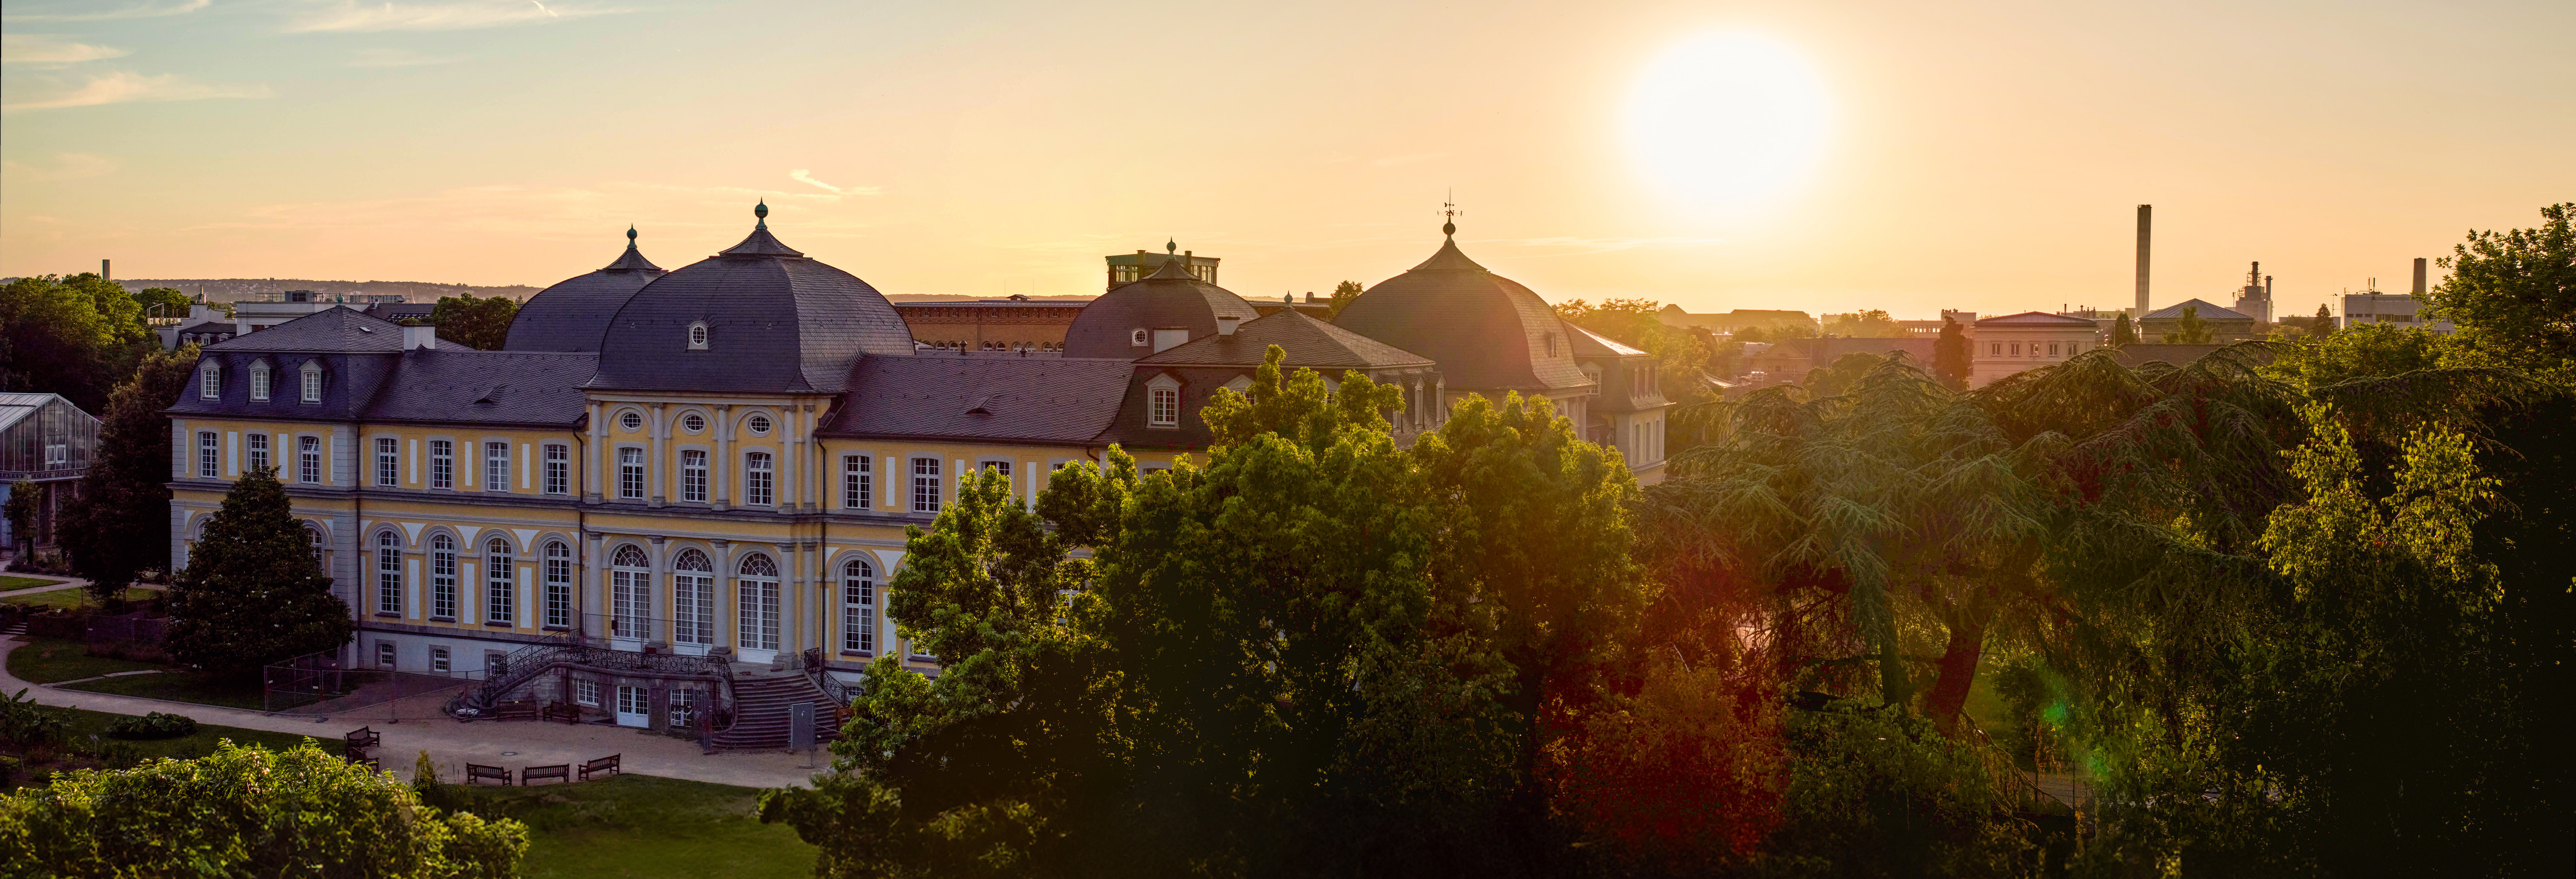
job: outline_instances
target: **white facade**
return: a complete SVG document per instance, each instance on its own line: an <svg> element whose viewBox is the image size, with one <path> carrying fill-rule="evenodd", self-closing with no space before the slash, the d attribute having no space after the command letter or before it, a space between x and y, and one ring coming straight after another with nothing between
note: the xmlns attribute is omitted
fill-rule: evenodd
<svg viewBox="0 0 2576 879"><path fill-rule="evenodd" d="M2450 321L2442 319L2426 319L2421 314L2421 302L2412 294L2366 293L2343 295L2343 316L2339 322L2340 327L2347 328L2363 324L2380 323L2395 324L2403 328L2423 328L2436 333L2449 334L2456 328Z"/></svg>
<svg viewBox="0 0 2576 879"><path fill-rule="evenodd" d="M1983 387L2014 373L2062 362L2097 345L2097 326L2094 320L2037 312L1980 319L1973 325L1971 387Z"/></svg>

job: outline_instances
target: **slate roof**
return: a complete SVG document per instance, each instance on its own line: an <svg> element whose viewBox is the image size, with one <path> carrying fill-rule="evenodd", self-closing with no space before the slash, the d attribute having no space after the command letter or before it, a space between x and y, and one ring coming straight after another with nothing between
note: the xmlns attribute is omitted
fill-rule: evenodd
<svg viewBox="0 0 2576 879"><path fill-rule="evenodd" d="M1994 326L2003 328L2014 327L2049 327L2062 325L2071 328L2078 326L2090 329L2098 326L2093 319L2072 317L2037 311L1979 319L1974 324L1979 327Z"/></svg>
<svg viewBox="0 0 2576 879"><path fill-rule="evenodd" d="M910 356L915 347L910 330L894 306L874 288L853 275L788 249L766 230L764 221L740 245L652 280L627 300L608 324L592 388L785 393L842 391L860 355ZM688 350L687 329L695 322L707 323L711 336L706 350Z"/></svg>
<svg viewBox="0 0 2576 879"><path fill-rule="evenodd" d="M831 419L817 433L828 436L1013 441L1048 444L1088 444L1105 431L1116 416L1135 367L1125 359L1035 358L988 358L928 355L916 357L865 356L850 370L847 388Z"/></svg>
<svg viewBox="0 0 2576 879"><path fill-rule="evenodd" d="M1572 344L1565 344L1554 357L1547 356L1549 335L1565 335L1563 324L1544 300L1522 285L1492 273L1465 256L1449 238L1431 258L1411 270L1373 286L1347 305L1335 321L1337 326L1437 361L1450 389L1552 391L1579 389L1591 384L1572 359Z"/></svg>
<svg viewBox="0 0 2576 879"><path fill-rule="evenodd" d="M1436 365L1429 359L1330 324L1294 310L1283 310L1241 324L1233 335L1211 335L1135 361L1140 365L1214 365L1260 367L1271 344L1284 349L1283 367L1360 369L1392 367L1426 367Z"/></svg>
<svg viewBox="0 0 2576 879"><path fill-rule="evenodd" d="M2150 312L2141 320L2180 320L2185 307L2197 307L2197 317L2202 320L2232 320L2253 321L2252 317L2236 311L2195 298Z"/></svg>
<svg viewBox="0 0 2576 879"><path fill-rule="evenodd" d="M597 365L597 353L486 351L458 348L405 350L388 379L380 383L362 418L375 422L500 424L569 427L582 423L586 405L581 386Z"/></svg>
<svg viewBox="0 0 2576 879"><path fill-rule="evenodd" d="M646 284L668 272L645 259L634 240L635 232L629 229L629 243L620 257L601 269L558 282L524 302L512 322L504 348L513 351L599 351L610 320Z"/></svg>
<svg viewBox="0 0 2576 879"><path fill-rule="evenodd" d="M390 352L402 349L401 326L345 306L334 306L260 331L241 335L205 347L207 352Z"/></svg>
<svg viewBox="0 0 2576 879"><path fill-rule="evenodd" d="M1068 357L1134 359L1153 350L1132 345L1131 334L1135 329L1185 328L1193 341L1216 335L1218 315L1234 315L1249 323L1262 316L1253 305L1234 293L1190 276L1182 259L1174 257L1146 278L1120 286L1089 302L1066 329L1064 352Z"/></svg>
<svg viewBox="0 0 2576 879"><path fill-rule="evenodd" d="M1612 340L1567 321L1564 325L1572 342L1576 357L1617 357L1650 356L1648 352Z"/></svg>

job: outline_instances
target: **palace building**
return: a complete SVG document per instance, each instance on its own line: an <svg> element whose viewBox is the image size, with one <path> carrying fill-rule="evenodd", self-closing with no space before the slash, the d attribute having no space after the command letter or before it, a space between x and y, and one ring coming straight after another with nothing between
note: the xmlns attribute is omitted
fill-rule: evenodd
<svg viewBox="0 0 2576 879"><path fill-rule="evenodd" d="M672 271L653 265L634 242L608 266L549 286L522 307L501 351L468 350L436 340L432 331L337 307L206 346L189 390L173 403L172 565L185 567L191 541L243 472L274 467L359 630L344 664L474 679L455 707L485 713L570 705L586 718L648 728L711 726L717 747L772 748L786 745L789 702L833 702L871 660L890 655L927 674L938 664L907 645L881 611L886 576L904 562L906 526L928 526L969 474L997 470L1028 503L1057 466L1101 460L1117 444L1152 471L1209 445L1200 411L1220 387L1247 388L1269 345L1336 381L1349 371L1404 389L1406 410L1392 414L1400 444L1436 427L1467 392L1550 397L1589 437L1618 447L1643 479L1660 477L1664 400L1651 356L1563 324L1536 294L1469 261L1451 240L1421 266L1367 290L1332 324L1293 308L1262 311L1212 282L1213 269L1176 258L1086 304L1063 330L1061 350L926 345L897 308L863 279L790 248L766 228L766 206L741 244Z"/></svg>

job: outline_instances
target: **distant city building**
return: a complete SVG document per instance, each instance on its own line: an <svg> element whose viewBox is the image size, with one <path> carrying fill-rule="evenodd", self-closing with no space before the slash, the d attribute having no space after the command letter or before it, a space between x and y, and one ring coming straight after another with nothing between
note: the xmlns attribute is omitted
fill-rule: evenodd
<svg viewBox="0 0 2576 879"><path fill-rule="evenodd" d="M2367 291L2359 294L2342 295L2342 316L2340 326L2346 328L2366 324L2392 324L2407 328L2420 328L2442 334L2449 334L2455 330L2454 324L2446 319L2422 316L2422 303L2416 295Z"/></svg>
<svg viewBox="0 0 2576 879"><path fill-rule="evenodd" d="M0 517L0 547L48 552L56 540L54 523L89 467L95 450L99 421L59 395L47 393L0 393L0 503L6 503L23 479L40 495L30 533L15 533L5 517Z"/></svg>
<svg viewBox="0 0 2576 879"><path fill-rule="evenodd" d="M1168 261L1179 259L1189 275L1205 283L1218 284L1218 257L1196 257L1190 251L1179 251L1175 242L1167 241L1165 256L1152 256L1148 250L1139 249L1132 254L1106 255L1107 271L1106 289L1114 289L1125 284L1141 280L1154 274Z"/></svg>
<svg viewBox="0 0 2576 879"><path fill-rule="evenodd" d="M2139 323L2138 334L2141 342L2155 343L2161 341L2164 334L2178 331L2185 309L2197 309L2196 318L2209 325L2216 342L2229 342L2258 338L2257 323L2254 317L2195 298L2148 313Z"/></svg>
<svg viewBox="0 0 2576 879"><path fill-rule="evenodd" d="M895 303L895 308L909 325L916 341L940 350L1062 354L1067 331L1089 302L1068 300L1036 300L1017 294L1003 299L909 303Z"/></svg>
<svg viewBox="0 0 2576 879"><path fill-rule="evenodd" d="M1973 346L1970 387L1982 387L2015 373L2062 362L2099 345L2097 323L2093 320L2034 311L1977 320Z"/></svg>
<svg viewBox="0 0 2576 879"><path fill-rule="evenodd" d="M1798 338L1769 343L1747 343L1737 378L1745 385L1756 387L1803 381L1810 370L1828 365L1846 355L1860 353L1881 356L1900 352L1925 369L1931 365L1937 338L1929 336L1910 336L1901 338Z"/></svg>
<svg viewBox="0 0 2576 879"><path fill-rule="evenodd" d="M2273 323L2272 279L2260 274L2260 261L2251 263L2246 285L2240 289L2234 310L2253 319L2257 325Z"/></svg>

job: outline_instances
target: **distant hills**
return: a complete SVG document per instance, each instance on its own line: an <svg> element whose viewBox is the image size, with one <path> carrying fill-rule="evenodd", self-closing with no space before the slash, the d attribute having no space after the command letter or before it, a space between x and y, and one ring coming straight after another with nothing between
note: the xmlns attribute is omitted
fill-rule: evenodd
<svg viewBox="0 0 2576 879"><path fill-rule="evenodd" d="M336 295L401 295L407 303L428 303L447 296L472 295L478 297L502 296L523 301L544 288L524 285L490 286L394 281L350 281L291 279L121 279L116 282L130 290L158 287L174 288L189 296L204 293L208 302L230 302L260 298L286 290L311 290L325 297ZM962 302L1000 298L962 295L926 294L889 294L890 301L913 303ZM1035 301L1089 301L1097 294L1032 296Z"/></svg>

